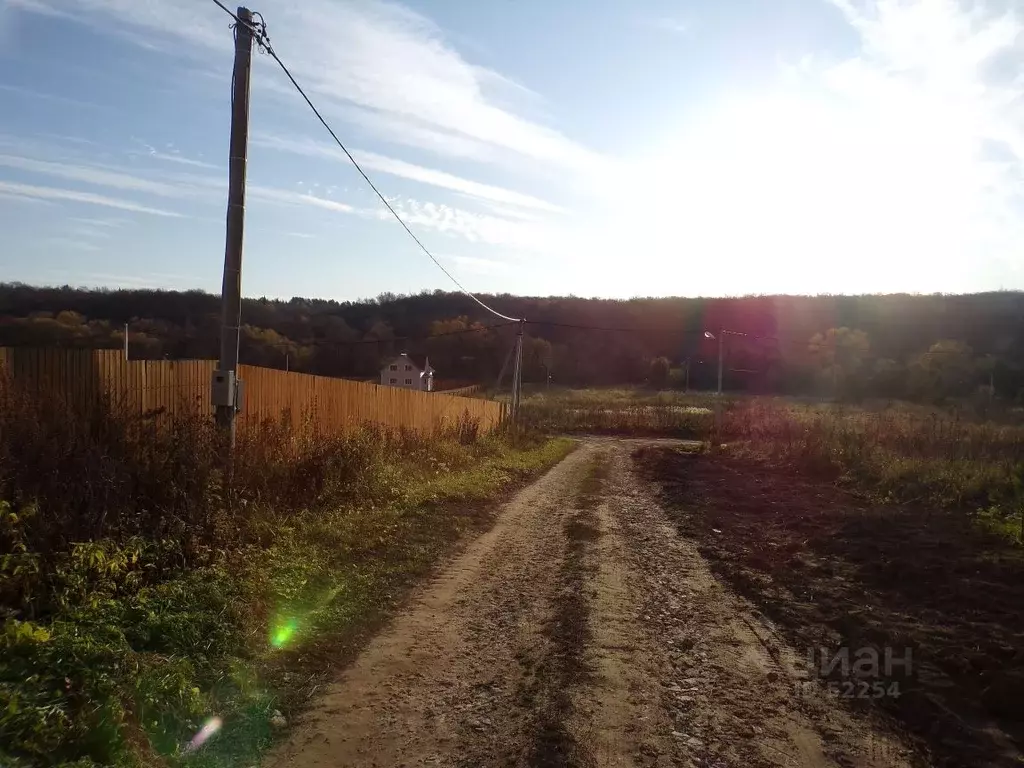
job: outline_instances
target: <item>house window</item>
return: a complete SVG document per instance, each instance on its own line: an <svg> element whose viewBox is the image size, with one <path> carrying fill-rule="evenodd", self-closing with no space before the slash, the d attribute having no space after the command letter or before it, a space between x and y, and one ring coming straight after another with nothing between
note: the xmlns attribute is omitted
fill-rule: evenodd
<svg viewBox="0 0 1024 768"><path fill-rule="evenodd" d="M397 378L390 378L390 384L397 384Z"/></svg>
<svg viewBox="0 0 1024 768"><path fill-rule="evenodd" d="M408 378L404 380L406 385L411 385L413 382L414 381L410 378Z"/></svg>
<svg viewBox="0 0 1024 768"><path fill-rule="evenodd" d="M397 364L394 364L390 365L390 370L392 371L396 371L399 369L398 368Z"/></svg>
<svg viewBox="0 0 1024 768"><path fill-rule="evenodd" d="M412 370L412 366L408 364L406 365L405 366L405 371L407 371L407 372Z"/></svg>

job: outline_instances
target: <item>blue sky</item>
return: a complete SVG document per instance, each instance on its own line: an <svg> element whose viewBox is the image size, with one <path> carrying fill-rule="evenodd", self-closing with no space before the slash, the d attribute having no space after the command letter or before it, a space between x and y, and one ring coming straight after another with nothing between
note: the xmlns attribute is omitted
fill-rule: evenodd
<svg viewBox="0 0 1024 768"><path fill-rule="evenodd" d="M380 2L376 0L258 0L276 50L410 227L468 289L484 292L597 296L968 291L1024 288L1021 172L1024 155L1024 3L962 3L952 0L535 0ZM207 0L0 0L0 267L4 279L49 284L219 290L223 252L232 39L227 15ZM249 296L355 298L451 286L379 204L268 56L254 56L243 291Z"/></svg>

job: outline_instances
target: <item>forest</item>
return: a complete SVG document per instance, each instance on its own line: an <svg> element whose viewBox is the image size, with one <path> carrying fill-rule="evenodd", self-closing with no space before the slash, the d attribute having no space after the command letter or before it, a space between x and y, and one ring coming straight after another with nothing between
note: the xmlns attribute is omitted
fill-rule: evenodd
<svg viewBox="0 0 1024 768"><path fill-rule="evenodd" d="M508 316L525 318L524 382L579 386L627 384L700 389L716 388L721 348L724 386L728 391L911 399L929 401L971 396L1024 399L1024 292L1005 291L966 295L752 296L729 298L637 298L626 300L568 297L481 296L482 300ZM437 290L411 295L384 294L366 301L248 298L243 302L240 359L244 363L326 375L374 379L382 359L400 351L428 355L442 385L495 384L515 340L516 324L498 320L466 295ZM123 347L127 323L129 357L135 359L216 358L219 350L220 297L200 291L98 290L0 283L0 346Z"/></svg>

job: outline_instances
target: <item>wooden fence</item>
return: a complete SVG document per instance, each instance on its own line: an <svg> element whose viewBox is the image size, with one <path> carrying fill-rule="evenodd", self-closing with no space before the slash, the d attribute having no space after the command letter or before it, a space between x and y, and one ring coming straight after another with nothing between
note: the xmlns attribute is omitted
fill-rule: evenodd
<svg viewBox="0 0 1024 768"><path fill-rule="evenodd" d="M310 414L320 427L333 431L347 431L367 423L394 429L404 428L427 433L466 418L477 421L483 433L495 429L504 419L505 407L501 403L441 393L426 393L353 381L242 365L238 373L244 384L244 399L239 424L289 414L295 422ZM108 398L127 411L144 415L191 413L212 414L210 380L217 363L209 360L181 360L126 361L121 350L75 350L44 348L0 348L0 367L7 371L17 386L60 397L71 402L86 405Z"/></svg>

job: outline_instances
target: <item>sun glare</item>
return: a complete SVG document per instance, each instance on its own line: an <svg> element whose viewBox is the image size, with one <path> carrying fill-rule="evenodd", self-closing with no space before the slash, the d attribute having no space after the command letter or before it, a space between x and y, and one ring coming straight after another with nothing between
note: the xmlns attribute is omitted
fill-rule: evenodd
<svg viewBox="0 0 1024 768"><path fill-rule="evenodd" d="M970 116L936 123L938 111L926 102L903 104L898 110L885 99L874 106L817 94L776 94L733 101L711 109L632 169L627 190L646 189L639 206L617 195L619 207L612 240L619 249L626 247L683 281L718 270L721 279L703 281L707 289L735 293L928 289L926 266L938 259L954 259L969 246L967 233L977 233L983 172L963 122Z"/></svg>

